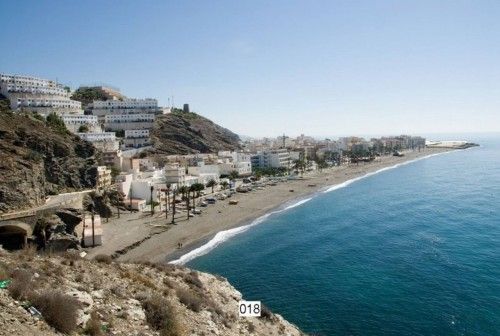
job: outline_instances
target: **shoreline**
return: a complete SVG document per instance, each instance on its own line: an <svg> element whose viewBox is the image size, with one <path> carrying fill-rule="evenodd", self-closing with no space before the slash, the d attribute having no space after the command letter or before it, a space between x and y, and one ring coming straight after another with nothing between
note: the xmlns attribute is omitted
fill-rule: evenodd
<svg viewBox="0 0 500 336"><path fill-rule="evenodd" d="M193 217L188 221L185 217L176 219L177 225L166 225L164 215L159 215L155 217L144 216L133 221L127 220L134 227L126 228L121 225L110 223L115 226L105 241L103 246L89 251L92 256L101 253L109 254L123 247L128 238L131 241L133 234L139 240L145 236L149 237L144 242L116 258L120 261L145 261L165 263L174 262L183 264L199 256L207 253L224 241L258 224L273 214L284 211L288 208L302 204L304 200L325 192L329 192L346 186L365 177L436 155L455 151L455 149L433 148L427 148L419 152L415 151L405 152L405 156L401 157L388 156L378 157L375 161L368 163L353 164L325 169L321 172L314 172L304 175L304 178L279 183L275 186L268 186L263 190L257 190L244 194L237 193L230 199L239 201L238 205L229 205L228 200L220 201L203 209L202 215ZM157 231L159 226L165 229L161 232L155 232L152 236L150 232ZM179 241L183 246L180 250L178 247ZM108 225L104 224L105 232ZM152 226L152 222L159 223Z"/></svg>
<svg viewBox="0 0 500 336"><path fill-rule="evenodd" d="M439 155L453 152L460 149L452 150L448 148L439 152L413 158L396 164L391 166L387 166L374 171L368 171L367 173L334 185L326 185L319 189L286 202L279 204L272 210L265 214L255 218L248 222L240 222L234 227L224 231L220 231L213 235L209 238L195 242L184 248L171 254L166 257L166 262L173 264L183 265L199 257L209 253L219 245L237 235L246 231L262 222L270 216L283 212L306 203L316 197L322 194L332 192L346 187L355 182L375 175L382 172L398 168L402 166ZM226 239L217 238L218 235L222 235L225 233L229 234ZM237 232L230 232L236 229L242 229ZM445 149L440 146L439 149Z"/></svg>

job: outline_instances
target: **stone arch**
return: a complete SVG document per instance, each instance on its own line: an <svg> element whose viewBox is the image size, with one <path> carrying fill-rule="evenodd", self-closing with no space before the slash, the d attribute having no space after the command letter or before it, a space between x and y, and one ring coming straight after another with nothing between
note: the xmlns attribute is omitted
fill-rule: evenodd
<svg viewBox="0 0 500 336"><path fill-rule="evenodd" d="M19 221L6 221L0 223L0 244L4 248L8 250L12 250L19 249L23 248L27 243L27 239L32 233L32 229L30 225L26 223Z"/></svg>

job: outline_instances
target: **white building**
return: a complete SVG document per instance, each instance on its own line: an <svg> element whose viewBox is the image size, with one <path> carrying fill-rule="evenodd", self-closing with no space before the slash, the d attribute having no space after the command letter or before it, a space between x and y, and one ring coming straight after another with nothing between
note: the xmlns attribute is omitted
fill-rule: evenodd
<svg viewBox="0 0 500 336"><path fill-rule="evenodd" d="M138 148L146 146L148 146L151 144L150 139L150 130L148 129L143 129L139 130L125 130L124 135L124 147L127 148Z"/></svg>
<svg viewBox="0 0 500 336"><path fill-rule="evenodd" d="M277 149L264 151L259 152L251 157L251 161L252 167L257 168L287 168L291 166L292 162L289 152L285 149Z"/></svg>
<svg viewBox="0 0 500 336"><path fill-rule="evenodd" d="M97 132L102 131L98 123L96 116L79 114L62 114L61 117L65 124L68 130L74 133L78 132L81 126L88 126L88 132Z"/></svg>
<svg viewBox="0 0 500 336"><path fill-rule="evenodd" d="M11 110L17 110L24 109L29 111L33 111L45 116L52 112L54 112L60 115L64 113L69 114L83 114L81 103L70 99L71 92L62 85L54 81L28 76L23 76L0 74L0 92L10 100Z"/></svg>
<svg viewBox="0 0 500 336"><path fill-rule="evenodd" d="M104 121L104 125L105 129L113 131L118 130L133 130L150 129L154 126L155 116L154 114L143 114L116 114L106 115Z"/></svg>
<svg viewBox="0 0 500 336"><path fill-rule="evenodd" d="M112 142L116 141L116 137L115 132L101 132L97 133L77 133L77 135L81 138L90 142L108 141Z"/></svg>
<svg viewBox="0 0 500 336"><path fill-rule="evenodd" d="M105 189L105 188L110 186L112 181L111 170L109 169L105 166L98 166L97 169L97 183L96 188L99 189Z"/></svg>
<svg viewBox="0 0 500 336"><path fill-rule="evenodd" d="M106 115L135 114L163 114L163 109L158 107L158 103L156 99L147 98L145 99L125 99L117 100L95 101L86 108L94 115L98 117L100 121L104 121Z"/></svg>
<svg viewBox="0 0 500 336"><path fill-rule="evenodd" d="M183 185L186 181L186 173L185 168L176 164L173 165L165 166L164 170L165 178L165 182L168 183L173 183Z"/></svg>

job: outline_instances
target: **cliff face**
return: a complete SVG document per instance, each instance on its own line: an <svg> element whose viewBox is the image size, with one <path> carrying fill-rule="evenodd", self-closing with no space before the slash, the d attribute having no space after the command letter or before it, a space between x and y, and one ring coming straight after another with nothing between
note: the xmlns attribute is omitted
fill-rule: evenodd
<svg viewBox="0 0 500 336"><path fill-rule="evenodd" d="M44 204L45 197L50 194L95 187L96 179L96 163L94 159L95 149L91 144L66 131L48 126L45 121L30 114L6 112L0 112L0 213L24 209Z"/></svg>
<svg viewBox="0 0 500 336"><path fill-rule="evenodd" d="M177 111L166 115L158 116L155 126L151 136L153 142L154 152L161 154L180 154L207 153L216 152L220 150L234 150L240 148L238 135L216 124L208 119L194 113Z"/></svg>
<svg viewBox="0 0 500 336"><path fill-rule="evenodd" d="M98 258L99 262L82 259L76 252L69 252L57 257L38 256L26 250L15 254L0 251L0 281L4 277L12 280L7 290L0 290L0 328L14 335L60 335L59 332L92 335L147 335L152 336L217 335L221 336L244 335L281 335L298 336L303 334L293 325L266 309L261 317L238 317L238 301L242 296L224 278L194 271L183 267L153 264L119 264L103 257ZM40 319L36 319L20 306L22 301L29 301L41 314Z"/></svg>

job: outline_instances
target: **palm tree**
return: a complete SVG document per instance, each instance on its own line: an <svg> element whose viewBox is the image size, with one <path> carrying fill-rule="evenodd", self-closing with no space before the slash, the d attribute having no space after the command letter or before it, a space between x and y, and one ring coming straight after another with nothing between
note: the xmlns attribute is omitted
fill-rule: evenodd
<svg viewBox="0 0 500 336"><path fill-rule="evenodd" d="M185 186L180 186L182 187L178 188L178 192L181 193L181 200L184 200L186 196L187 193L189 193L189 187Z"/></svg>
<svg viewBox="0 0 500 336"><path fill-rule="evenodd" d="M225 190L228 188L229 184L227 181L222 181L221 184L222 189Z"/></svg>
<svg viewBox="0 0 500 336"><path fill-rule="evenodd" d="M300 171L302 177L306 168L306 164L304 160L302 159L300 160L295 160L294 163L293 168L298 171Z"/></svg>
<svg viewBox="0 0 500 336"><path fill-rule="evenodd" d="M169 197L171 186L170 182L169 184L168 182L166 185L166 206L165 211L166 215L166 219L168 219L168 209L169 201Z"/></svg>
<svg viewBox="0 0 500 336"><path fill-rule="evenodd" d="M207 187L211 187L212 189L212 193L214 193L214 188L218 183L213 179L211 179L206 185Z"/></svg>
<svg viewBox="0 0 500 336"><path fill-rule="evenodd" d="M234 170L230 172L229 176L231 181L232 181L236 180L239 176L239 175L238 171Z"/></svg>
<svg viewBox="0 0 500 336"><path fill-rule="evenodd" d="M187 210L187 218L189 221L190 203L190 197L189 195L190 191L190 187L186 186L183 186L178 189L182 196L181 199L185 201L186 206Z"/></svg>
<svg viewBox="0 0 500 336"><path fill-rule="evenodd" d="M172 205L172 224L175 224L175 217L176 209L176 205L175 201L176 201L177 190L175 189L173 190Z"/></svg>
<svg viewBox="0 0 500 336"><path fill-rule="evenodd" d="M199 192L205 188L205 187L203 184L199 183L193 183L195 184L191 185L190 190L192 193L192 208L195 209L195 198L198 197L199 197Z"/></svg>

